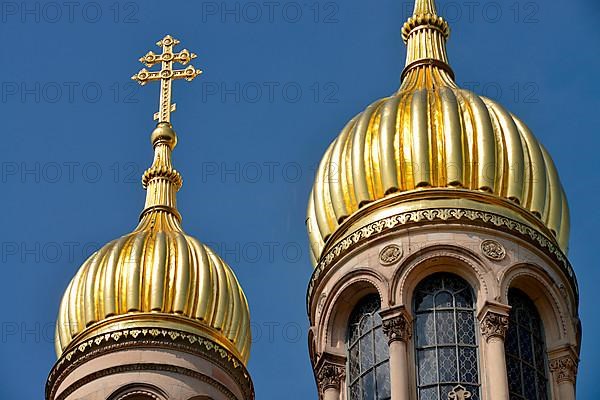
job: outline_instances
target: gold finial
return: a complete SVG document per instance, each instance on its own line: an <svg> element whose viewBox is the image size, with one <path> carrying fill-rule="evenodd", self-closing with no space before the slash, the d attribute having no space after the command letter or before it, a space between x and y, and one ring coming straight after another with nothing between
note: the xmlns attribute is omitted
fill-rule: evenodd
<svg viewBox="0 0 600 400"><path fill-rule="evenodd" d="M435 0L416 0L415 2L414 15L422 15L426 14L437 15L435 3Z"/></svg>
<svg viewBox="0 0 600 400"><path fill-rule="evenodd" d="M414 14L405 22L402 28L402 37L407 46L407 55L405 67L401 77L404 88L411 87L430 87L442 85L453 86L454 76L453 72L449 65L446 49L446 41L449 36L450 30L448 23L441 17L437 15L435 0L415 0Z"/></svg>
<svg viewBox="0 0 600 400"><path fill-rule="evenodd" d="M164 38L157 42L157 46L162 47L162 54L156 54L150 51L138 60L150 68L161 61L162 67L160 71L148 71L145 67L131 78L142 85L157 80L161 80L161 87L159 107L159 111L154 114L154 119L161 123L163 122L170 123L170 113L176 110L176 105L171 103L171 86L172 80L183 79L190 81L203 72L191 65L182 70L173 70L173 63L177 62L183 65L187 64L193 59L198 56L184 49L178 53L173 53L173 47L180 43L180 41L167 34Z"/></svg>

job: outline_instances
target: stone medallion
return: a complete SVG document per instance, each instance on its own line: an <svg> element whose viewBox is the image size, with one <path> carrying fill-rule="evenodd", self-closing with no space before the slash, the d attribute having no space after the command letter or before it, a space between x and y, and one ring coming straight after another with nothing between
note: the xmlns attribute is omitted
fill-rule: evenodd
<svg viewBox="0 0 600 400"><path fill-rule="evenodd" d="M380 251L379 256L380 263L385 266L391 265L397 261L402 257L403 252L401 247L395 244L391 244L386 246Z"/></svg>
<svg viewBox="0 0 600 400"><path fill-rule="evenodd" d="M504 247L498 242L494 240L489 239L485 240L481 243L481 250L484 255L488 258L495 261L500 261L504 259L506 255L506 251Z"/></svg>

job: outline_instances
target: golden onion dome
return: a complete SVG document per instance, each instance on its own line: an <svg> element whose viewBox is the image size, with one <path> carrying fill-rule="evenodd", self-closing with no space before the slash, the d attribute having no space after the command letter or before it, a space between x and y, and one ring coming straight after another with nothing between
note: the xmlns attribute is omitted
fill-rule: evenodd
<svg viewBox="0 0 600 400"><path fill-rule="evenodd" d="M68 286L61 302L56 328L55 348L58 355L94 336L118 331L125 328L154 329L166 328L204 337L226 348L246 365L249 357L251 337L248 303L232 270L217 254L194 238L185 234L181 226L181 217L176 208L176 193L182 185L181 175L171 165L171 152L176 144L176 136L169 123L161 122L151 136L155 152L153 164L144 174L142 182L147 191L146 203L139 224L133 232L109 243L86 260Z"/></svg>
<svg viewBox="0 0 600 400"><path fill-rule="evenodd" d="M446 40L449 34L448 23L436 14L434 0L416 0L414 13L403 26L402 35L407 47L407 59L399 90L391 96L376 101L351 120L328 148L318 168L308 205L307 226L314 263L345 234L359 227L357 215L371 213L379 205L403 211L458 206L489 212L523 222L543 233L565 252L569 233L569 213L565 194L551 158L524 123L496 102L456 86L446 53Z"/></svg>

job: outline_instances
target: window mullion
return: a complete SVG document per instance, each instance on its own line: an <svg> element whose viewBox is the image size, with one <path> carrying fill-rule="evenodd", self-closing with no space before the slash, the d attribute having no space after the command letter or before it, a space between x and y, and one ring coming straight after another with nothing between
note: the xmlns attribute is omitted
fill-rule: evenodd
<svg viewBox="0 0 600 400"><path fill-rule="evenodd" d="M453 297L452 295L454 309L453 310L453 319L454 323L453 324L455 349L456 365L457 374L456 374L458 382L462 382L462 372L460 368L459 356L458 335L457 329L458 325L458 320L457 315L455 298L453 293Z"/></svg>
<svg viewBox="0 0 600 400"><path fill-rule="evenodd" d="M433 303L433 327L434 335L433 337L435 345L434 356L435 354L435 363L436 381L439 383L436 385L437 395L438 399L441 399L441 394L439 382L440 381L439 358L439 347L437 331L437 310L435 304L435 299L437 294L436 292L433 296L434 305Z"/></svg>

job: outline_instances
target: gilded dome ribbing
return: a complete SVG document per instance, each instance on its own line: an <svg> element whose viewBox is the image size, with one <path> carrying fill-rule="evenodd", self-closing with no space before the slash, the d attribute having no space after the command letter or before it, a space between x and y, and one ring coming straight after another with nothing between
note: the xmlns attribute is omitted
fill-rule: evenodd
<svg viewBox="0 0 600 400"><path fill-rule="evenodd" d="M228 350L245 364L249 357L251 338L248 303L232 270L218 255L194 238L184 233L181 227L181 217L176 207L176 193L183 183L180 174L172 168L171 153L176 144L176 136L169 123L160 122L152 135L155 154L152 166L143 174L143 184L147 191L146 204L139 223L133 232L107 244L85 261L69 285L61 302L56 329L56 351L59 356L66 350L100 334L109 334L124 328L177 330L207 338Z"/></svg>
<svg viewBox="0 0 600 400"><path fill-rule="evenodd" d="M448 24L436 12L433 0L416 0L414 15L403 25L402 34L407 46L407 58L400 89L392 96L376 101L351 120L328 148L318 168L308 205L307 224L313 259L316 264L327 246L339 239L345 220L380 200L405 210L426 209L437 204L452 205L467 201L470 208L485 210L524 222L545 234L566 252L569 232L569 213L565 194L550 156L523 122L494 101L458 87L447 59L445 42L449 34Z"/></svg>

